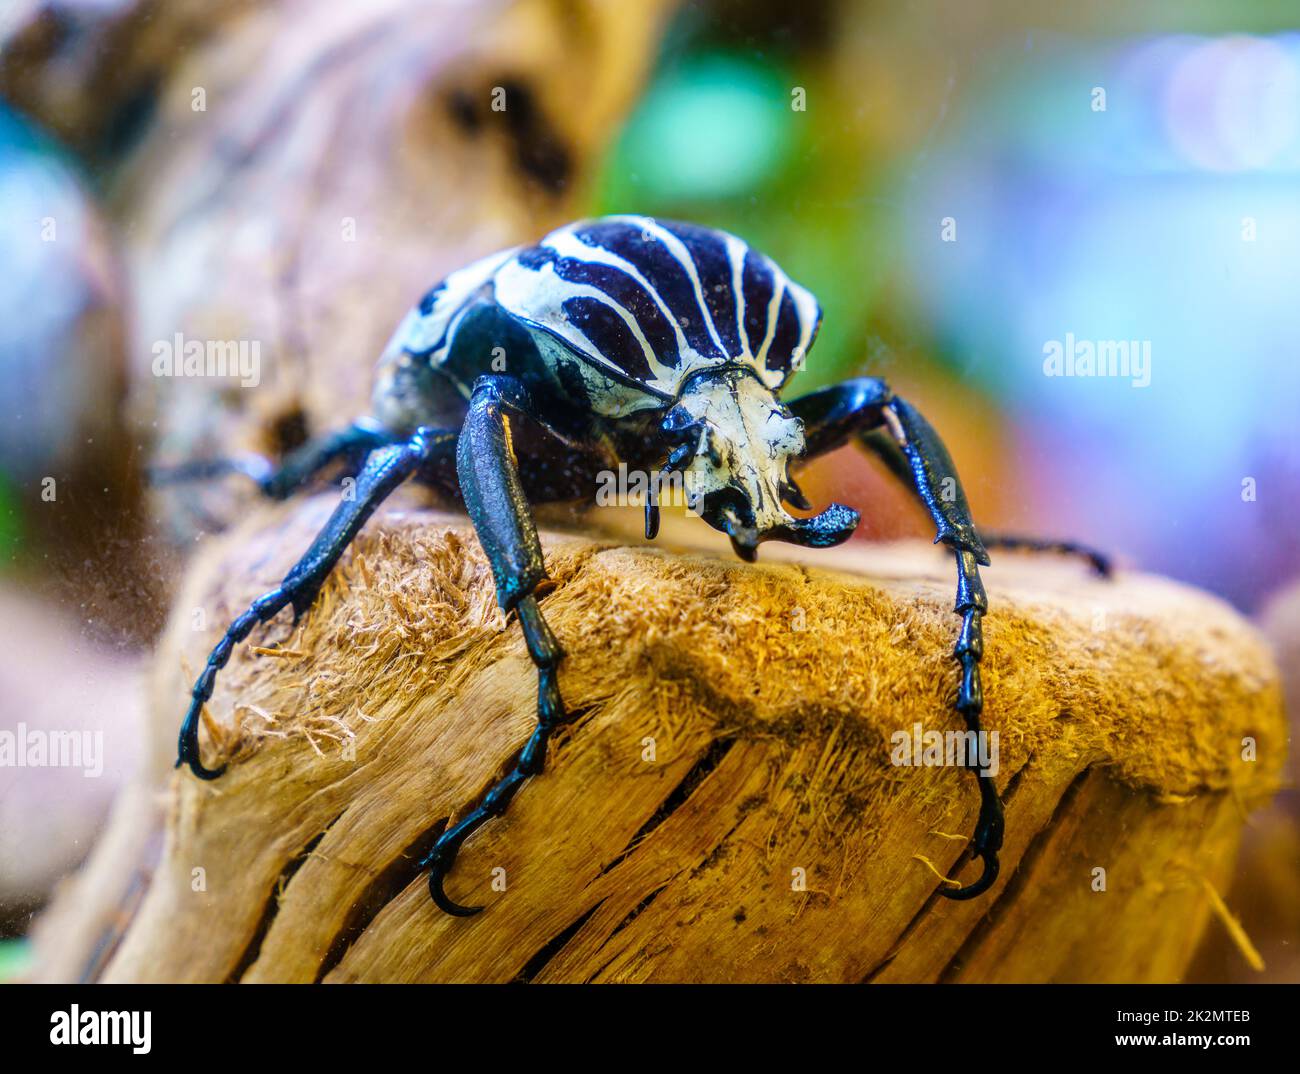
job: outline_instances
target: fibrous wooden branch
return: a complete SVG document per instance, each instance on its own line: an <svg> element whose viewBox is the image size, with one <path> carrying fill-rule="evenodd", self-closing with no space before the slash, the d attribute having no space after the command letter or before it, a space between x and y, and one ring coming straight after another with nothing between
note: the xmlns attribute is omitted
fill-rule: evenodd
<svg viewBox="0 0 1300 1074"><path fill-rule="evenodd" d="M755 567L688 547L706 528L665 527L669 548L550 532L543 537L556 587L542 605L568 653L559 683L576 720L562 732L545 774L524 786L509 813L468 842L447 886L455 898L489 906L471 921L436 912L415 864L438 822L470 806L528 734L537 684L516 626L498 615L485 561L465 519L416 508L408 498L374 519L298 628L280 620L255 633L221 678L205 736L209 758L232 761L218 782L172 777L164 846L132 919L99 970L101 979L222 981L1177 980L1227 881L1245 812L1275 787L1286 745L1275 670L1265 646L1236 614L1212 597L1145 575L1098 582L1076 565L1002 555L988 574L986 726L997 733L1008 827L1003 877L987 898L960 904L938 898L935 868L957 873L978 800L970 774L953 767L901 767L890 762L896 732L955 729L951 559L926 545L850 546L800 561L783 548ZM169 753L190 679L226 621L279 578L331 506L325 497L265 510L200 554L162 648L152 699L158 751Z"/></svg>

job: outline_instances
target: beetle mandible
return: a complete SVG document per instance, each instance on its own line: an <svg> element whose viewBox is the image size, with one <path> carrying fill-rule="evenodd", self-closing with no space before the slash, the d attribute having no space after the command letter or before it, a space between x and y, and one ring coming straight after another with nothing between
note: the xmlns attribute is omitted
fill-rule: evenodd
<svg viewBox="0 0 1300 1074"><path fill-rule="evenodd" d="M955 612L962 618L953 655L961 670L954 705L970 732L981 732L982 618L989 608L979 571L993 545L1082 554L1101 575L1109 570L1104 556L1073 543L979 534L949 453L925 417L878 378L860 377L782 403L780 394L812 345L822 316L815 297L735 235L704 227L642 216L610 216L561 226L535 245L502 251L448 275L407 314L380 359L369 417L291 452L278 466L260 458L196 461L162 473L170 481L244 472L270 497L285 498L327 467L340 466L357 483L279 586L253 602L229 627L198 678L179 735L178 761L204 780L222 774L202 763L198 731L201 708L212 696L217 673L252 630L291 605L296 619L308 610L339 557L384 498L410 477L460 495L490 563L501 609L516 616L538 677L538 723L506 774L453 826L443 829L425 860L432 899L446 913L469 916L483 908L457 905L444 893L445 878L462 844L486 821L503 813L524 780L541 772L551 734L567 718L556 676L564 652L541 612L538 590L548 578L529 502L592 496L597 472L619 467L680 475L692 510L729 537L736 554L749 562L766 539L827 548L850 537L859 514L837 503L808 518L789 515L783 504L810 510L792 475L792 466L853 440L880 458L920 501L957 564ZM993 776L974 768L982 801L969 850L984 866L973 884L939 889L950 899L972 899L997 879L1004 820ZM521 459L511 441L524 431L538 438L537 449ZM659 506L651 495L645 505L645 536L657 534Z"/></svg>

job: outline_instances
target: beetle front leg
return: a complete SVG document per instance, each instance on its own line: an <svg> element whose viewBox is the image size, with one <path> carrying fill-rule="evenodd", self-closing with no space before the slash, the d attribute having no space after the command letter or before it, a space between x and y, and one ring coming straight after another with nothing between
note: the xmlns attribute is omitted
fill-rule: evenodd
<svg viewBox="0 0 1300 1074"><path fill-rule="evenodd" d="M492 567L500 608L518 616L529 655L538 672L537 726L505 776L490 788L478 805L440 836L421 866L429 868L429 890L434 903L443 911L458 916L472 916L484 908L459 905L446 895L443 884L463 843L488 820L501 815L526 779L542 771L549 738L567 718L555 675L564 653L538 607L536 589L547 579L538 533L524 492L510 437L509 414L519 418L533 418L527 395L518 381L506 376L484 376L476 383L457 448L457 470L463 498L479 539Z"/></svg>
<svg viewBox="0 0 1300 1074"><path fill-rule="evenodd" d="M954 611L963 616L961 630L953 655L961 664L962 674L955 706L965 721L969 731L974 732L977 752L982 752L978 744L983 736L981 721L983 699L980 665L983 654L982 619L988 608L987 600L979 574L976 553L959 548L956 553L958 577L958 588ZM1003 808L992 773L975 768L981 798L981 806L970 845L971 855L983 859L983 873L974 883L957 889L945 888L940 892L948 898L960 900L973 898L983 893L996 881L1000 869L998 855L1003 842L1004 822Z"/></svg>
<svg viewBox="0 0 1300 1074"><path fill-rule="evenodd" d="M954 549L957 566L957 592L954 611L963 617L961 630L953 654L963 670L955 705L978 744L983 737L982 721L983 697L980 667L983 654L982 618L989 608L978 567L990 560L972 520L969 505L951 457L936 431L914 407L896 396L881 404L882 422L909 463L913 489L930 514L937 531L936 539ZM975 768L981 796L980 809L970 847L971 855L983 859L983 874L970 885L955 889L943 888L940 893L951 899L966 900L982 894L996 881L999 871L998 853L1003 842L1004 816L993 775Z"/></svg>
<svg viewBox="0 0 1300 1074"><path fill-rule="evenodd" d="M957 593L954 609L963 619L954 655L962 670L954 705L978 743L982 736L983 698L980 665L983 654L982 619L989 609L978 568L990 560L972 520L967 499L948 451L933 428L908 402L892 395L885 382L872 378L861 378L799 398L790 404L791 411L804 421L809 456L835 449L853 436L860 440L887 435L895 446L891 468L923 503L936 526L936 543L942 541L954 551L957 567ZM973 884L955 889L941 888L942 895L963 901L984 893L997 880L1004 825L1003 810L992 775L976 769L981 805L969 852L983 861L983 873Z"/></svg>

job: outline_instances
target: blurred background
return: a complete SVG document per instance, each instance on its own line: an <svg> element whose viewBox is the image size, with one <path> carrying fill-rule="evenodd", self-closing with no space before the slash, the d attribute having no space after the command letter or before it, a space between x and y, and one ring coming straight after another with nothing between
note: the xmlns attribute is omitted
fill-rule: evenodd
<svg viewBox="0 0 1300 1074"><path fill-rule="evenodd" d="M994 0L509 3L378 1L346 15L326 2L11 1L0 18L0 616L0 728L40 722L107 729L104 776L0 769L0 967L20 964L32 915L84 855L115 791L145 764L137 674L164 619L188 544L238 512L240 499L184 505L147 497L138 477L145 462L250 447L277 453L362 407L373 357L407 305L443 272L493 248L534 239L571 216L630 211L697 221L739 233L820 296L825 320L799 389L869 371L918 401L949 442L982 526L1086 539L1132 565L1209 589L1262 622L1285 652L1300 634L1300 484L1300 9L1284 0L1241 5L1197 0L1055 5ZM1262 947L1276 934L1284 975L1298 980L1300 845L1288 820L1265 832L1246 924ZM178 333L261 340L267 377L255 393L150 378L151 343ZM815 502L834 496L864 511L863 539L925 533L922 517L881 473L848 449L817 465L805 487ZM1143 364L1122 376L1046 375L1045 358L1080 343L1125 343ZM1211 979L1245 972L1231 951L1208 951L1198 971ZM497 117L488 101L503 86L518 106ZM1291 788L1276 809L1287 819L1297 811Z"/></svg>

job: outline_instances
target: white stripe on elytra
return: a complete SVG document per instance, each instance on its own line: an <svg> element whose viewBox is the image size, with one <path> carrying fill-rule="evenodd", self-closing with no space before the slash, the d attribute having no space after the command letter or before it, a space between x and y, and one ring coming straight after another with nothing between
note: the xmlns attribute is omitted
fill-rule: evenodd
<svg viewBox="0 0 1300 1074"><path fill-rule="evenodd" d="M616 216L609 218L639 227L645 233L664 243L674 258L679 262L691 281L697 303L703 316L706 327L721 355L726 356L727 350L721 341L705 300L697 266L690 252L683 242L656 221L648 217L632 216Z"/></svg>
<svg viewBox="0 0 1300 1074"><path fill-rule="evenodd" d="M802 287L794 284L791 288L791 294L794 300L801 329L798 347L796 353L796 361L799 366L806 363L812 333L817 323L817 303L812 294Z"/></svg>
<svg viewBox="0 0 1300 1074"><path fill-rule="evenodd" d="M768 306L765 337L759 351L755 357L755 361L760 368L765 368L767 355L775 333L780 311L780 304L786 290L787 278L775 265L769 262L769 267L773 274L773 294Z"/></svg>
<svg viewBox="0 0 1300 1074"><path fill-rule="evenodd" d="M553 266L548 265L552 278L565 297L555 304L558 309L569 298L591 298L612 310L622 319L638 342L649 365L662 371L660 376L666 376L669 372L659 361L652 346L639 328L635 319L629 311L597 287L564 280L554 273ZM611 369L627 375L616 363L605 357L591 338L575 326L567 322L562 325L553 325L560 333L568 338L582 351L596 357Z"/></svg>
<svg viewBox="0 0 1300 1074"><path fill-rule="evenodd" d="M421 314L417 306L410 312L392 343L416 353L427 351L439 344L431 356L436 363L446 352L452 335L451 324L458 319L470 297L492 277L496 270L516 253L520 246L491 254L446 275L429 314Z"/></svg>
<svg viewBox="0 0 1300 1074"><path fill-rule="evenodd" d="M735 236L728 233L723 233L728 257L732 272L732 289L736 307L737 330L742 349L742 358L751 359L750 345L744 323L745 311L745 303L743 287L743 265L748 248L747 244Z"/></svg>
<svg viewBox="0 0 1300 1074"><path fill-rule="evenodd" d="M538 324L567 340L576 350L619 375L626 376L626 372L599 350L591 339L569 322L563 311L563 302L570 298L591 298L613 310L624 322L641 347L647 363L662 369L649 342L640 331L630 313L598 288L561 279L550 262L539 269L526 268L515 258L501 266L496 278L496 298L506 309Z"/></svg>
<svg viewBox="0 0 1300 1074"><path fill-rule="evenodd" d="M543 247L553 250L558 256L588 262L603 264L625 273L649 294L675 332L679 354L685 363L695 352L688 342L680 326L658 291L635 266L614 252L602 247L589 246L578 239L570 228L562 228L546 237L542 243ZM657 369L659 377L671 377L671 369L661 363L656 356L651 363L651 368ZM634 331L644 349L651 346L633 317Z"/></svg>

